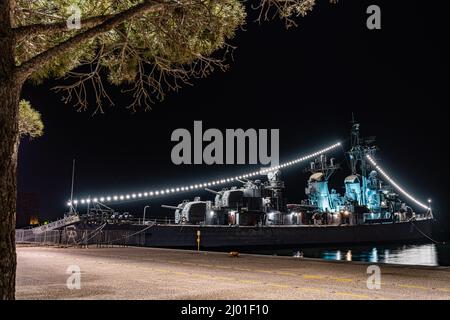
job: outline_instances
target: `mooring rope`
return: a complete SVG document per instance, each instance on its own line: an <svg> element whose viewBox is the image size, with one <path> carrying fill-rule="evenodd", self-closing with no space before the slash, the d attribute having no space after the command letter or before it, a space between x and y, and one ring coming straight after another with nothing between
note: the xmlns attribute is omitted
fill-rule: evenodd
<svg viewBox="0 0 450 320"><path fill-rule="evenodd" d="M413 220L410 220L411 224L415 227L418 232L431 241L435 244L445 244L445 242L440 242L432 238L423 232L420 228L416 226Z"/></svg>
<svg viewBox="0 0 450 320"><path fill-rule="evenodd" d="M122 238L117 238L117 239L105 242L97 243L98 244L111 244L115 242L120 240L124 240L141 233L147 230L155 225L155 223L152 224L141 230L130 235L124 236L120 237Z"/></svg>
<svg viewBox="0 0 450 320"><path fill-rule="evenodd" d="M103 228L108 224L106 222L98 228L93 231L93 235L86 240L81 239L80 241L86 242L86 244L99 233L101 232Z"/></svg>
<svg viewBox="0 0 450 320"><path fill-rule="evenodd" d="M84 236L78 241L71 245L73 248L73 246L77 246L83 244L83 242L86 242L86 245L90 239L91 240L94 237L105 227L107 223L105 222L104 224L95 229L92 233L91 237L86 240L83 239L85 238Z"/></svg>

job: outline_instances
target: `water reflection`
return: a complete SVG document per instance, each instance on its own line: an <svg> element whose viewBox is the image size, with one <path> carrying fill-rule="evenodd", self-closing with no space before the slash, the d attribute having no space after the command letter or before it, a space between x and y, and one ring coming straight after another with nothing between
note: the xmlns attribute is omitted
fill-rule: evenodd
<svg viewBox="0 0 450 320"><path fill-rule="evenodd" d="M348 250L346 254L346 261L352 261L352 251L350 250Z"/></svg>
<svg viewBox="0 0 450 320"><path fill-rule="evenodd" d="M379 262L378 257L378 252L376 247L374 247L371 252L370 254L369 261L375 263Z"/></svg>
<svg viewBox="0 0 450 320"><path fill-rule="evenodd" d="M403 264L410 265L441 266L450 266L450 244L426 244L377 246L353 246L326 248L301 248L277 250L273 251L256 252L254 253L285 255L299 257L321 258L328 260L359 261L374 263Z"/></svg>
<svg viewBox="0 0 450 320"><path fill-rule="evenodd" d="M414 246L404 246L399 250L390 252L387 249L382 257L384 263L405 264L409 264L428 265L435 266L439 265L437 253L435 244L424 244L426 245ZM388 253L386 256L386 251Z"/></svg>
<svg viewBox="0 0 450 320"><path fill-rule="evenodd" d="M421 244L419 245L408 245L396 247L354 247L350 250L318 248L308 248L303 250L305 257L313 257L332 260L361 261L375 263L406 264L409 265L426 265L431 266L448 265L448 261L441 261L445 264L440 264L438 260L437 244ZM440 252L444 256L448 256L450 248L447 246L443 246L441 250L447 252Z"/></svg>

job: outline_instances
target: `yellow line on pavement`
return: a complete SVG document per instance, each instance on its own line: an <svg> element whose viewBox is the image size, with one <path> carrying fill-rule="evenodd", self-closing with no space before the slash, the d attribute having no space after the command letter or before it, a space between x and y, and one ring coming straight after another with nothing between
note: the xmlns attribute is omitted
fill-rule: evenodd
<svg viewBox="0 0 450 320"><path fill-rule="evenodd" d="M276 272L276 274L282 275L293 276L297 276L297 274L289 272Z"/></svg>
<svg viewBox="0 0 450 320"><path fill-rule="evenodd" d="M254 269L256 270L252 270L257 272L268 273L273 274L274 272L273 271L258 269Z"/></svg>
<svg viewBox="0 0 450 320"><path fill-rule="evenodd" d="M253 271L251 269L236 267L232 268L235 270L242 271Z"/></svg>
<svg viewBox="0 0 450 320"><path fill-rule="evenodd" d="M344 296L356 298L366 299L370 299L370 297L366 295L355 294L343 292L336 292L335 294L340 296Z"/></svg>
<svg viewBox="0 0 450 320"><path fill-rule="evenodd" d="M253 280L239 280L237 281L241 283L252 284L262 284L262 282Z"/></svg>
<svg viewBox="0 0 450 320"><path fill-rule="evenodd" d="M200 274L199 274L193 274L192 276L200 278L208 279L215 278L211 276L210 275Z"/></svg>
<svg viewBox="0 0 450 320"><path fill-rule="evenodd" d="M319 289L312 288L302 287L298 287L295 289L305 291L311 291L319 293L319 292L323 292L323 290Z"/></svg>
<svg viewBox="0 0 450 320"><path fill-rule="evenodd" d="M211 278L221 280L233 281L236 279L231 277L229 277L215 276Z"/></svg>
<svg viewBox="0 0 450 320"><path fill-rule="evenodd" d="M423 286L409 285L398 285L399 287L406 288L415 289L428 290L429 288Z"/></svg>
<svg viewBox="0 0 450 320"><path fill-rule="evenodd" d="M152 269L158 272L168 273L171 271L168 270L156 268L154 268Z"/></svg>
<svg viewBox="0 0 450 320"><path fill-rule="evenodd" d="M292 288L288 285L279 284L273 283L268 283L267 285L272 287L283 288Z"/></svg>
<svg viewBox="0 0 450 320"><path fill-rule="evenodd" d="M318 275L303 275L302 277L306 279L322 279L325 277Z"/></svg>
<svg viewBox="0 0 450 320"><path fill-rule="evenodd" d="M312 288L304 287L295 287L288 285L276 283L264 283L260 281L247 279L238 279L230 277L214 276L207 275L201 274L192 274L193 277L218 280L223 280L229 282L248 284L259 285L265 285L276 288L285 289L296 289L301 291L305 291L317 293L324 293L325 291L321 289ZM370 299L370 297L366 295L348 293L344 292L336 292L335 295L346 297L356 298L363 299ZM151 269L159 272L166 273L170 273L181 276L188 276L189 274L185 272L175 271L163 269L155 268ZM315 279L318 278L323 279L323 276L313 275L306 275ZM436 290L445 291L450 291L449 289L440 288Z"/></svg>
<svg viewBox="0 0 450 320"><path fill-rule="evenodd" d="M352 282L353 280L354 279L348 278L337 278L333 277L330 279L340 282Z"/></svg>
<svg viewBox="0 0 450 320"><path fill-rule="evenodd" d="M212 267L216 267L216 266L209 264L197 264L198 266L211 268Z"/></svg>

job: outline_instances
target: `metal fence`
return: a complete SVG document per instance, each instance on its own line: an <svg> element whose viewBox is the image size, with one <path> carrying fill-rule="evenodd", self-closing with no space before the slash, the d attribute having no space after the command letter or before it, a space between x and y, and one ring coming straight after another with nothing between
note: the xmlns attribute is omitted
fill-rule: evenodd
<svg viewBox="0 0 450 320"><path fill-rule="evenodd" d="M16 234L15 238L17 243L30 243L46 245L55 244L60 241L60 232L56 230L41 232L43 233L35 233L30 229L16 229Z"/></svg>
<svg viewBox="0 0 450 320"><path fill-rule="evenodd" d="M35 233L30 229L16 229L16 243L21 244L27 244L49 246L85 246L94 245L99 247L104 246L120 245L121 246L145 246L145 231L153 225L149 225L138 231L126 230L104 230L100 227L93 230L83 230L72 228L68 228L60 230L52 230L39 233Z"/></svg>

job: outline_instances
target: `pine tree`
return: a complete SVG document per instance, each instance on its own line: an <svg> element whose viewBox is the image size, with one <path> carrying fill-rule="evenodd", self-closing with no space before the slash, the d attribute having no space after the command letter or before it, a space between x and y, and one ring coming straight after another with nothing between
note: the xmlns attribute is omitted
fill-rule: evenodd
<svg viewBox="0 0 450 320"><path fill-rule="evenodd" d="M114 85L120 85L132 98L131 108L147 108L170 90L175 90L193 78L206 76L215 69L226 69L226 63L224 55L233 48L226 43L245 22L246 12L244 4L237 0L0 0L0 299L15 299L15 273L16 263L15 240L16 181L17 151L19 136L19 102L23 84L28 80L38 83L49 77L63 78L58 89L63 91L66 102L71 102L83 110L88 108L88 102L93 97L95 101L95 111L103 112L103 103L113 103L106 89L105 80ZM277 16L285 20L288 26L295 24L293 17L305 15L313 7L315 0L257 0L248 2L259 10L259 21Z"/></svg>

